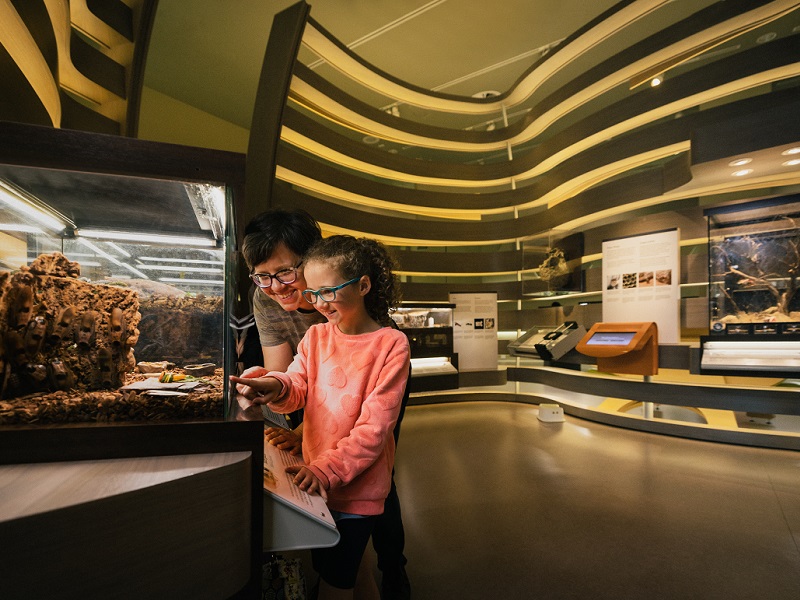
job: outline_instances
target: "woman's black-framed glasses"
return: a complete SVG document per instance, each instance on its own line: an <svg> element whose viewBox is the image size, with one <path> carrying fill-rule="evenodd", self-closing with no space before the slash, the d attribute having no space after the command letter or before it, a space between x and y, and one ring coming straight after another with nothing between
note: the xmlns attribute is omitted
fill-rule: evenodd
<svg viewBox="0 0 800 600"><path fill-rule="evenodd" d="M356 277L340 285L332 287L322 287L317 290L307 289L302 292L303 298L310 304L314 305L319 298L326 302L333 302L336 298L336 291L341 289L358 281L362 278L360 277Z"/></svg>
<svg viewBox="0 0 800 600"><path fill-rule="evenodd" d="M270 288L274 279L285 285L293 283L297 280L299 266L303 265L301 260L295 267L280 270L274 274L264 273L253 273L249 275L251 279L259 288Z"/></svg>

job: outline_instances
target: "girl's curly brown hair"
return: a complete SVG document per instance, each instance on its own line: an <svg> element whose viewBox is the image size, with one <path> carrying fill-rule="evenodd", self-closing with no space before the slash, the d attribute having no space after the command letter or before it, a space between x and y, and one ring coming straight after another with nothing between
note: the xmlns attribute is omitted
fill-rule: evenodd
<svg viewBox="0 0 800 600"><path fill-rule="evenodd" d="M367 238L358 238L348 235L336 235L318 241L307 252L304 259L306 263L314 260L327 262L347 279L359 277L366 275L370 277L371 288L364 298L365 306L370 317L380 324L386 326L391 326L390 310L400 303L400 291L396 276L393 272L397 264L386 247L378 241Z"/></svg>

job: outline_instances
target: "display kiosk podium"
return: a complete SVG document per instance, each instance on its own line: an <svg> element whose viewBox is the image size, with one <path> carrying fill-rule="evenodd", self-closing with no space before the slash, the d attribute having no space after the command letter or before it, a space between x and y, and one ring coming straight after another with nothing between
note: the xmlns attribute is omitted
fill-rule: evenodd
<svg viewBox="0 0 800 600"><path fill-rule="evenodd" d="M647 377L658 374L658 336L656 322L602 323L595 324L576 346L576 350L582 354L596 358L598 370L607 372L640 375Z"/></svg>
<svg viewBox="0 0 800 600"><path fill-rule="evenodd" d="M577 352L597 358L597 369L604 372L642 375L645 382L649 382L651 376L658 373L658 335L656 322L640 322L602 323L595 324L576 346ZM652 419L654 414L652 402L642 402L644 419Z"/></svg>

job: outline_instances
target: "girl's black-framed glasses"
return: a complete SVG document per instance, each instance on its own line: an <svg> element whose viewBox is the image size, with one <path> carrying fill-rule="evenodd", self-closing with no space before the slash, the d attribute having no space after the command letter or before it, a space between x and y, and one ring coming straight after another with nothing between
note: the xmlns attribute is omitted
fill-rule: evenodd
<svg viewBox="0 0 800 600"><path fill-rule="evenodd" d="M336 298L336 291L341 289L358 281L362 278L359 276L337 286L331 287L322 287L317 290L307 289L302 292L303 298L310 304L314 305L320 297L324 302L333 302Z"/></svg>
<svg viewBox="0 0 800 600"><path fill-rule="evenodd" d="M253 273L249 275L251 279L259 288L271 288L274 279L285 285L293 283L297 280L298 270L303 261L300 261L296 266L278 271L274 274L264 273Z"/></svg>

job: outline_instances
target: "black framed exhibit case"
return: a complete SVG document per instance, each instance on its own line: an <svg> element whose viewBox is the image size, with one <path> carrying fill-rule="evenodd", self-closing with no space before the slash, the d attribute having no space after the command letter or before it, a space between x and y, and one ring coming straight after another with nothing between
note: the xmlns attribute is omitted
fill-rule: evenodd
<svg viewBox="0 0 800 600"><path fill-rule="evenodd" d="M797 293L797 275L800 268L800 197L792 196L739 204L705 211L708 219L709 291L709 335L701 338L701 372L706 373L745 372L749 375L782 376L793 377L800 371L800 300Z"/></svg>
<svg viewBox="0 0 800 600"><path fill-rule="evenodd" d="M235 272L231 255L233 202L243 186L243 158L236 154L14 124L0 124L4 134L0 158L0 332L3 350L0 425L222 418L226 415L225 370L234 360L226 332Z"/></svg>
<svg viewBox="0 0 800 600"><path fill-rule="evenodd" d="M412 367L411 392L458 388L458 358L453 347L453 318L454 304L422 303L404 303L391 315L395 322L409 339Z"/></svg>

